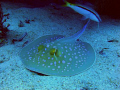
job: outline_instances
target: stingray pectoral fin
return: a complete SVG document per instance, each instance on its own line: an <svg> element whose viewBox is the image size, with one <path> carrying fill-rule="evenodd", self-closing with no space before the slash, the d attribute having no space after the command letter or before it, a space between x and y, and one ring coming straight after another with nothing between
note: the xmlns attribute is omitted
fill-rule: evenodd
<svg viewBox="0 0 120 90"><path fill-rule="evenodd" d="M87 60L87 63L85 64L86 68L88 68L92 66L96 60L96 54L93 47L88 43L87 42L83 42L84 46L87 51L86 53L88 58L89 57Z"/></svg>

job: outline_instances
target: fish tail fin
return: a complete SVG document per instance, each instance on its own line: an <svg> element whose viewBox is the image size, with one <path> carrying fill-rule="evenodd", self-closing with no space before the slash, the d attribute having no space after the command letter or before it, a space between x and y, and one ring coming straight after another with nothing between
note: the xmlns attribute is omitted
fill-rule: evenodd
<svg viewBox="0 0 120 90"><path fill-rule="evenodd" d="M66 7L72 4L70 3L65 0L62 0L66 3L65 4L61 6Z"/></svg>

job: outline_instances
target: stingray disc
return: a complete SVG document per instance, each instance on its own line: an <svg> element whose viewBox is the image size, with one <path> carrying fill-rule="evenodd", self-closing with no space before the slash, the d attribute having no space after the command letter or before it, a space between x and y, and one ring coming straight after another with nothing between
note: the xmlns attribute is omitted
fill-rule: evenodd
<svg viewBox="0 0 120 90"><path fill-rule="evenodd" d="M91 45L85 42L78 41L72 42L68 42L64 43L60 41L57 40L64 37L60 35L47 35L42 37L41 37L37 39L28 45L29 46L24 47L20 53L20 57L23 63L26 67L27 68L31 70L36 72L41 73L48 75L65 76L70 76L78 74L83 71L87 69L91 66L92 66L95 60L95 54L94 50Z"/></svg>

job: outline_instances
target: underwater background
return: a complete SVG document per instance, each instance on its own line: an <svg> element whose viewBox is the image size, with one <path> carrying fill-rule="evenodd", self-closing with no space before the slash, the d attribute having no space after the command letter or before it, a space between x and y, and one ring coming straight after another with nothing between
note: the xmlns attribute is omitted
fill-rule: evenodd
<svg viewBox="0 0 120 90"><path fill-rule="evenodd" d="M120 13L118 13L120 9L119 5L118 0L80 0L66 0L72 3L81 3L83 4L87 2L92 4L91 7L97 11L103 21L99 23L99 28L97 22L90 21L84 33L80 36L79 40L89 43L93 48L96 54L96 60L92 67L85 71L76 75L63 77L61 76L49 76L34 72L27 69L22 62L20 57L20 53L23 48L38 38L43 36L57 34L67 37L71 36L77 32L82 29L86 21L80 19L82 16L74 11L68 7L61 7L64 3L63 0L9 0L1 0L0 13L1 14L0 19L0 90L119 90L120 88Z"/></svg>

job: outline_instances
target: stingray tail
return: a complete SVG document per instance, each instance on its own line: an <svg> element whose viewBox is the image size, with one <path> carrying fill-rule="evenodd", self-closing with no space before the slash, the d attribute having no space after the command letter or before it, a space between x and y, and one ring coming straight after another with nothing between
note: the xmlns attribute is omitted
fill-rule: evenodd
<svg viewBox="0 0 120 90"><path fill-rule="evenodd" d="M87 22L84 26L83 29L79 31L75 34L72 36L70 37L74 37L72 39L76 40L82 35L85 30L87 26L90 21L90 20L89 18Z"/></svg>
<svg viewBox="0 0 120 90"><path fill-rule="evenodd" d="M90 20L89 18L87 22L84 26L83 29L79 31L75 34L69 37L64 38L59 40L61 42L74 42L75 41L82 35L86 28Z"/></svg>

